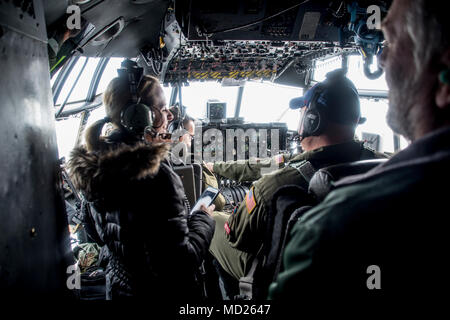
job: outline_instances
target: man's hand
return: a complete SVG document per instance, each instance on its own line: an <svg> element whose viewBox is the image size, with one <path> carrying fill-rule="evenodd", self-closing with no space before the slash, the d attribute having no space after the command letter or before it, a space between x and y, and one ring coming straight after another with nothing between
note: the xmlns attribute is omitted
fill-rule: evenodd
<svg viewBox="0 0 450 320"><path fill-rule="evenodd" d="M205 165L210 171L214 173L214 168L213 170L214 164L212 163L205 163Z"/></svg>
<svg viewBox="0 0 450 320"><path fill-rule="evenodd" d="M210 216L212 216L213 212L215 208L215 205L213 204L206 208L204 205L201 205L200 210L206 213Z"/></svg>

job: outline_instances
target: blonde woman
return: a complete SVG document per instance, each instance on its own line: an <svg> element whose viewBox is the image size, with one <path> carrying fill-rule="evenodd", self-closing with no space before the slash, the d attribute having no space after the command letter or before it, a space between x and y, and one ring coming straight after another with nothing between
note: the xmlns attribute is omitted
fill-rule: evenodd
<svg viewBox="0 0 450 320"><path fill-rule="evenodd" d="M173 116L167 108L163 91L157 79L149 76L144 76L137 87L139 102L148 106L153 114L153 125L137 132L129 130L124 124L124 110L129 107L129 103L132 96L129 81L123 77L116 78L111 81L104 94L104 101L107 117L94 123L86 132L86 146L75 148L69 163L71 177L76 187L80 189L91 205L92 216L99 237L109 250L110 254L106 275L106 295L108 300L124 296L199 300L204 296L200 287L199 270L214 233L214 220L209 216L208 209L195 212L189 216L184 203L184 191L180 178L175 174L167 160L168 145L160 142L166 141L167 124ZM115 127L108 136L102 138L101 133L103 127L108 121Z"/></svg>

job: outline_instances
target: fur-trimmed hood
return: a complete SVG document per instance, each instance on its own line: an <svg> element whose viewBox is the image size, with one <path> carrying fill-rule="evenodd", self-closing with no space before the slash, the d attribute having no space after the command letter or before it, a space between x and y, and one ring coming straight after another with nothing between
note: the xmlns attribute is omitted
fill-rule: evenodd
<svg viewBox="0 0 450 320"><path fill-rule="evenodd" d="M169 148L168 144L156 144L152 145L138 144L133 146L121 145L113 150L102 152L89 152L84 146L75 148L72 152L67 166L70 177L75 187L82 192L88 201L112 198L116 195L116 191L122 189L134 181L155 176L159 169L161 162L167 155Z"/></svg>

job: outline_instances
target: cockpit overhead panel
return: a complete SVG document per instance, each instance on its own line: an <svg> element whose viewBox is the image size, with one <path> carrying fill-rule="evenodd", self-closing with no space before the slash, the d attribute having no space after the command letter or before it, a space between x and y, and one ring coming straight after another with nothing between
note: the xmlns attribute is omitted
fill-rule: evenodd
<svg viewBox="0 0 450 320"><path fill-rule="evenodd" d="M371 66L375 57L381 53L383 37L378 25L392 1L388 0L250 0L243 1L231 0L226 2L202 0L154 0L150 1L124 0L82 0L76 1L85 25L78 36L68 40L61 49L67 58L71 55L136 58L148 73L158 76L165 84L178 84L193 81L219 81L223 79L246 80L263 80L287 82L303 87L308 73L313 66L313 61L335 55L363 54L366 74L371 79L381 76L381 68L372 73ZM46 15L51 22L46 28L52 35L52 30L64 27L67 14L60 5L46 5ZM293 79L285 81L286 75Z"/></svg>
<svg viewBox="0 0 450 320"><path fill-rule="evenodd" d="M366 26L371 18L369 7L379 8L379 20L386 11L391 1L309 1L288 0L270 1L259 0L251 1L228 1L226 6L222 2L200 1L176 2L176 17L183 34L187 40L168 63L162 78L165 83L185 83L191 81L220 81L224 79L247 80L265 80L304 86L305 78L313 66L312 61L338 55L346 55L363 53L366 69L370 69L374 57L381 53L382 33L378 30L373 30ZM366 72L367 77L375 78L381 75L378 71L374 73ZM280 78L285 71L289 71L284 77Z"/></svg>

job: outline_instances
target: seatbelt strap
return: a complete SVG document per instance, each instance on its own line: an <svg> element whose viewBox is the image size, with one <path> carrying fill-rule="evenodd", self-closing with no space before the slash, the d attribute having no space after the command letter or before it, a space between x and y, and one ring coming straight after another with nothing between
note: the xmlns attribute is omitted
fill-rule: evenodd
<svg viewBox="0 0 450 320"><path fill-rule="evenodd" d="M244 297L245 300L249 300L253 299L253 283L255 272L259 262L258 256L256 256L253 260L252 265L246 276L239 279L239 292L241 297Z"/></svg>
<svg viewBox="0 0 450 320"><path fill-rule="evenodd" d="M310 181L312 177L316 171L312 165L309 161L301 161L303 162L294 163L290 163L289 165L298 171L307 182L309 184Z"/></svg>
<svg viewBox="0 0 450 320"><path fill-rule="evenodd" d="M254 275L258 266L262 260L263 261L264 261L264 257L260 258L262 254L264 246L261 246L253 260L252 263L251 267L247 274L239 279L240 298L244 298L245 300L249 300L253 299L253 291Z"/></svg>
<svg viewBox="0 0 450 320"><path fill-rule="evenodd" d="M253 260L252 265L249 271L245 277L241 277L239 281L240 297L245 297L244 299L252 300L253 296L253 290L254 274L258 265L259 261L258 257L256 256Z"/></svg>

